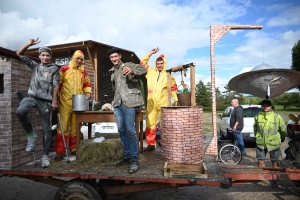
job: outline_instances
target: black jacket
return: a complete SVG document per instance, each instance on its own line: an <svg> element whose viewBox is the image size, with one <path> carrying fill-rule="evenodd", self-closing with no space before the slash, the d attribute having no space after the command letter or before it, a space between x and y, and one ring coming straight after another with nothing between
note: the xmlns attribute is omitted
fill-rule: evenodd
<svg viewBox="0 0 300 200"><path fill-rule="evenodd" d="M239 123L236 129L238 131L242 131L242 130L244 126L244 117L243 108L242 106L238 106L236 107L235 107L231 114L230 121L230 127L233 128L233 127L235 123L235 122L239 122Z"/></svg>

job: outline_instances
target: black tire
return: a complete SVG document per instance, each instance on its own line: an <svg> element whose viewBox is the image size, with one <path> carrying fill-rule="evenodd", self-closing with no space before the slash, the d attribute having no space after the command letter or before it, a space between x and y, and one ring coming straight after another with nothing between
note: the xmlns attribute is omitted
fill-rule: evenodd
<svg viewBox="0 0 300 200"><path fill-rule="evenodd" d="M296 187L300 187L300 181L293 181L293 183L294 183Z"/></svg>
<svg viewBox="0 0 300 200"><path fill-rule="evenodd" d="M57 191L54 197L54 200L62 200L66 199L70 200L74 199L78 200L102 200L102 198L101 196L95 188L88 183L81 180L71 180L60 187Z"/></svg>
<svg viewBox="0 0 300 200"><path fill-rule="evenodd" d="M226 144L220 149L219 153L219 157L222 162L222 163L227 164L231 164L235 165L239 164L242 158L242 155L238 147L234 145L230 144Z"/></svg>

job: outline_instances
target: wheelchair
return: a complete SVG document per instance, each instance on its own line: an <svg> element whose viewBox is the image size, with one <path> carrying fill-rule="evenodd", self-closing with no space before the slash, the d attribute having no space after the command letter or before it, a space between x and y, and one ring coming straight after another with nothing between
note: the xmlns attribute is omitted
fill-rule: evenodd
<svg viewBox="0 0 300 200"><path fill-rule="evenodd" d="M232 131L228 131L226 137L219 136L218 139L217 143L218 145L218 156L220 161L225 164L231 164L235 165L239 164L242 159L242 154L240 150L237 145L238 145L237 142L235 142L234 138L233 133Z"/></svg>

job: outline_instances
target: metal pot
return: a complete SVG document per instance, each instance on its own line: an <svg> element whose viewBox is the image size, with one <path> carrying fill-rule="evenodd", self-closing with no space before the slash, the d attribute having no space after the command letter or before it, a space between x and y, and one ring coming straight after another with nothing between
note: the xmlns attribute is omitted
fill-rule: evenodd
<svg viewBox="0 0 300 200"><path fill-rule="evenodd" d="M72 110L75 111L85 111L89 110L89 102L86 98L86 95L84 94L75 94L77 95L72 95Z"/></svg>

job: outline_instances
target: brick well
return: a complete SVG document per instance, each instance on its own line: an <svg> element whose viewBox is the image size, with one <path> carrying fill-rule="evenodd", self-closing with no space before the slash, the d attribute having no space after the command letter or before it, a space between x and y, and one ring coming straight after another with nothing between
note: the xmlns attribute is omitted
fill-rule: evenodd
<svg viewBox="0 0 300 200"><path fill-rule="evenodd" d="M191 164L198 164L203 161L204 151L204 145L203 122L203 111L202 107L176 106L178 107L162 107L162 120L161 125L162 129L161 138L161 157L162 159L172 163Z"/></svg>

